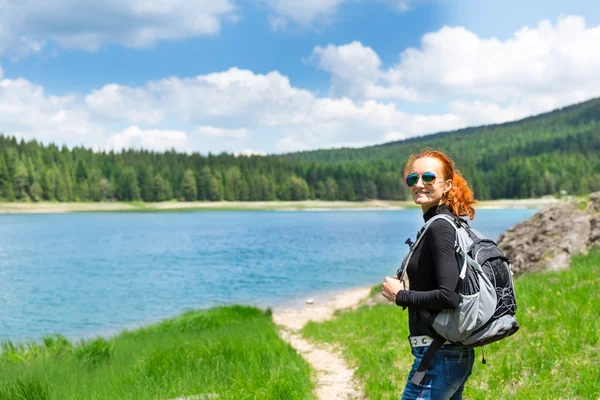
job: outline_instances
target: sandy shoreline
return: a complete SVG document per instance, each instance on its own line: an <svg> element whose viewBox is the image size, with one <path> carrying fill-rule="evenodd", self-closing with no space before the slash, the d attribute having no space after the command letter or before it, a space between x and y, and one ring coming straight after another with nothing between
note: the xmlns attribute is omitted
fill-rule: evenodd
<svg viewBox="0 0 600 400"><path fill-rule="evenodd" d="M225 210L257 210L280 211L335 211L399 210L416 207L412 201L396 201L374 200L359 202L331 201L309 200L311 201L239 202L179 202L139 203L114 202L92 203L59 203L55 202L21 203L0 202L0 214L49 214L83 212L143 212L176 211ZM529 208L540 208L561 202L562 200L550 198L482 201L476 205L476 209Z"/></svg>

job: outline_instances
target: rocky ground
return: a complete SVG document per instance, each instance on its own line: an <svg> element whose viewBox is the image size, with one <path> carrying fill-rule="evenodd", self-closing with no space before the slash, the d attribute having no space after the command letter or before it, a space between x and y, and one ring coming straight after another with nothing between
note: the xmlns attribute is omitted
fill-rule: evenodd
<svg viewBox="0 0 600 400"><path fill-rule="evenodd" d="M600 246L600 191L590 195L589 200L575 200L562 204L554 205L544 208L532 217L516 225L500 236L498 243L499 246L511 260L513 271L517 274L547 269L560 269L568 267L573 254L586 253L589 248Z"/></svg>

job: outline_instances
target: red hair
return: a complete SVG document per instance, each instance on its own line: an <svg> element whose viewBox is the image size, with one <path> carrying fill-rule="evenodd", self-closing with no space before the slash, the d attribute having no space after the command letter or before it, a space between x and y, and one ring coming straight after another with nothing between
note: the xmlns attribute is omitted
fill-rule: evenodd
<svg viewBox="0 0 600 400"><path fill-rule="evenodd" d="M417 159L430 157L436 159L441 162L443 168L444 180L452 179L452 188L447 194L445 203L454 215L461 216L468 216L472 220L475 214L475 210L472 205L476 203L473 198L473 193L468 184L460 172L456 168L452 159L444 153L437 150L427 149L420 153L411 155L406 164L404 170L404 177L408 174L413 164Z"/></svg>

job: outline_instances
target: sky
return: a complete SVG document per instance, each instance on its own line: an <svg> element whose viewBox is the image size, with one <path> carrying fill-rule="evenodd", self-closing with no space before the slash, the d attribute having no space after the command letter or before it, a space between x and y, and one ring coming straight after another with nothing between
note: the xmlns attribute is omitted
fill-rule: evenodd
<svg viewBox="0 0 600 400"><path fill-rule="evenodd" d="M313 149L368 146L453 129L515 120L600 96L600 9L590 0L501 1L461 0L128 0L54 0L0 0L0 133L50 144L87 147L99 150L145 149L157 151L174 150L190 153L276 154Z"/></svg>

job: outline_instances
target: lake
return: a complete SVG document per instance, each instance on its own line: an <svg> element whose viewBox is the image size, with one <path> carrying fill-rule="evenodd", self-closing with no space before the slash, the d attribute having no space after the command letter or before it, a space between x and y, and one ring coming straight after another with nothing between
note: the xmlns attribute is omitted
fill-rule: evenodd
<svg viewBox="0 0 600 400"><path fill-rule="evenodd" d="M39 339L47 334L59 333L73 339L112 334L178 314L185 310L237 303L276 308L301 305L306 298L325 299L328 293L354 287L380 283L386 275L393 275L408 249L405 240L413 236L422 224L420 209L382 211L311 211L289 212L257 211L216 211L149 213L91 213L48 215L0 215L0 340L8 339L19 342ZM536 209L506 209L502 210L479 210L471 225L494 239L514 224L533 215Z"/></svg>

